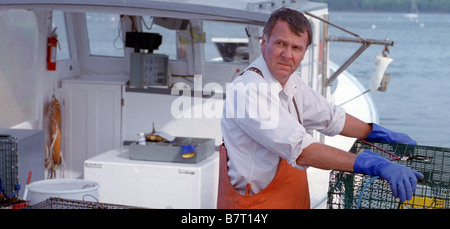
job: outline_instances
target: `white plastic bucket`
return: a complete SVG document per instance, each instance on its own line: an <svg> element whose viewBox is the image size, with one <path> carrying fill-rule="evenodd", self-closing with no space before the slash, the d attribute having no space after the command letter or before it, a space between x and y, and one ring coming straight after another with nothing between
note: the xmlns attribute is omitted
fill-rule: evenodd
<svg viewBox="0 0 450 229"><path fill-rule="evenodd" d="M98 193L99 185L97 182L79 179L51 179L47 180L43 180L31 183L27 186L28 192L26 199L30 201L29 205L33 205L44 201L51 197L57 197L66 199L97 202L99 199L99 191Z"/></svg>

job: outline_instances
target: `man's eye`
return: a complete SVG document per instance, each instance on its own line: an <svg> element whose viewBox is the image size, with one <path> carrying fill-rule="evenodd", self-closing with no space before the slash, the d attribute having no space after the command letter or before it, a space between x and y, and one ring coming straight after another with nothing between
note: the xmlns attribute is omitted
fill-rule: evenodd
<svg viewBox="0 0 450 229"><path fill-rule="evenodd" d="M304 47L300 46L294 46L293 48L295 51L302 52L304 51Z"/></svg>

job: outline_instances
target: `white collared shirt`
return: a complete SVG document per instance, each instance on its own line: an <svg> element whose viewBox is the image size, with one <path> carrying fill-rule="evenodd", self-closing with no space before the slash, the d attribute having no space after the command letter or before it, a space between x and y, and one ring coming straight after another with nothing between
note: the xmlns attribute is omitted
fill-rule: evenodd
<svg viewBox="0 0 450 229"><path fill-rule="evenodd" d="M339 134L342 130L345 122L345 112L342 108L332 105L322 96L306 85L296 73L292 74L283 89L279 83L270 73L262 56L259 56L249 67L257 67L262 73L264 78L254 71L247 71L227 86L227 92L221 124L222 132L228 156L228 173L231 182L239 193L244 194L247 183L251 183L251 193L257 193L264 189L272 180L276 173L280 157L286 159L291 166L300 169L308 168L296 164L296 160L303 150L312 143L317 142L306 130L315 130L330 136ZM295 97L297 110L292 102ZM247 93L241 93L243 89ZM269 89L263 90L264 86Z"/></svg>

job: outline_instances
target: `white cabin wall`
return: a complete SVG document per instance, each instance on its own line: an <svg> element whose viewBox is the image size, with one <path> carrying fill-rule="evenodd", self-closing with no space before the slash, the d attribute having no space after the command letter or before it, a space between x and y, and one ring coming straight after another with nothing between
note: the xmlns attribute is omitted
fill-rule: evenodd
<svg viewBox="0 0 450 229"><path fill-rule="evenodd" d="M11 126L2 126L7 128L11 127L21 129L45 129L46 107L54 94L56 98L61 99L61 80L73 77L79 73L76 51L76 47L71 47L72 51L72 57L70 60L58 61L57 66L55 71L48 71L46 67L47 49L47 39L51 29L52 21L52 12L49 10L37 10L33 11L23 11L29 14L34 14L36 18L36 30L37 34L35 43L37 47L33 50L23 50L23 52L15 52L15 55L23 55L24 57L17 59L22 61L12 66L8 66L11 70L17 74L29 74L23 71L30 72L30 80L25 80L22 86L17 88L11 87L11 89L20 90L34 91L36 96L31 100L35 102L29 106L36 106L36 114L33 118L21 123L17 123ZM18 48L22 47L29 47L30 44L17 45ZM20 76L12 76L11 73L1 77L22 77ZM21 73L13 69L21 69L17 66L23 66ZM33 57L31 62L24 56ZM73 33L73 30L68 30L69 33ZM12 102L11 107L16 105ZM73 36L68 35L73 40Z"/></svg>
<svg viewBox="0 0 450 229"><path fill-rule="evenodd" d="M0 42L2 42L1 50L3 55L0 59L0 81L4 88L0 87L3 93L6 91L11 91L1 98L0 107L5 115L1 115L2 123L1 128L26 129L43 130L46 137L48 136L47 108L52 95L61 99L60 83L62 78L71 76L66 74L63 66L67 66L68 63L57 63L57 71L47 71L47 39L52 23L51 19L52 11L44 9L31 11L32 10L12 9L3 11L3 16L10 17L7 19L0 17L2 27L0 37ZM44 164L35 166L40 166L44 167ZM13 99L23 97L18 100ZM33 17L35 19L30 22Z"/></svg>
<svg viewBox="0 0 450 229"><path fill-rule="evenodd" d="M42 112L43 118L40 123L42 124L44 129L47 128L47 108L51 101L53 96L60 101L61 105L63 105L62 81L79 75L80 73L77 48L75 40L76 31L74 31L73 26L72 14L64 13L65 18L66 28L70 54L70 59L57 61L55 71L47 71L45 57L41 65L43 66L42 71L42 82L44 83L42 100L43 114ZM47 39L50 34L52 26L52 11L40 12L42 19L42 26L39 27L42 30L40 42L42 47L41 55L46 57L47 53L46 46L47 48ZM59 50L57 48L57 56Z"/></svg>
<svg viewBox="0 0 450 229"><path fill-rule="evenodd" d="M78 57L78 48L76 45L75 38L76 32L73 28L72 14L65 13L67 34L70 53L70 59L59 61L56 64L56 70L52 71L47 70L47 40L52 29L52 10L38 10L35 11L38 23L39 39L38 57L36 65L37 67L35 72L39 82L36 84L37 92L38 119L31 124L31 129L42 129L45 134L46 142L50 135L49 130L49 119L48 115L50 105L53 97L57 99L60 102L62 115L62 122L64 122L64 94L62 88L62 81L80 75L80 71ZM62 146L66 143L63 141Z"/></svg>
<svg viewBox="0 0 450 229"><path fill-rule="evenodd" d="M47 39L52 29L52 10L36 11L36 13L38 18L40 35L39 62L40 87L39 91L41 95L37 97L40 99L39 106L41 110L37 128L47 131L48 125L47 119L48 111L48 107L52 100L53 96L58 99L62 107L63 104L62 80L80 76L80 70L79 65L78 54L75 39L76 32L73 28L72 14L65 13L67 35L70 53L70 59L59 61L56 64L56 70L52 71L47 70L47 64L46 60L47 52ZM57 56L58 54L58 49L57 50Z"/></svg>
<svg viewBox="0 0 450 229"><path fill-rule="evenodd" d="M2 101L0 104L3 111L1 128L39 129L42 128L42 105L45 83L41 80L45 79L44 70L46 55L41 32L46 25L47 11L42 10L38 11L30 11L19 9L2 9L0 20L2 20L2 33L0 37L2 55L0 76ZM26 23L29 28L25 29L20 23ZM15 16L23 18L18 20ZM33 22L27 21L32 19Z"/></svg>

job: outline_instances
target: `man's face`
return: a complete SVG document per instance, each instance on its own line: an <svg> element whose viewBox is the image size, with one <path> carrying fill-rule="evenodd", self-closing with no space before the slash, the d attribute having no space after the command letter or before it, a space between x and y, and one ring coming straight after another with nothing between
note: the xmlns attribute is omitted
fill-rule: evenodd
<svg viewBox="0 0 450 229"><path fill-rule="evenodd" d="M299 67L300 63L303 59L306 51L308 38L307 33L302 33L299 35L292 32L287 22L279 20L274 26L268 39L263 35L261 46L262 54L269 70L272 74L280 83L283 87L288 80L290 75Z"/></svg>

